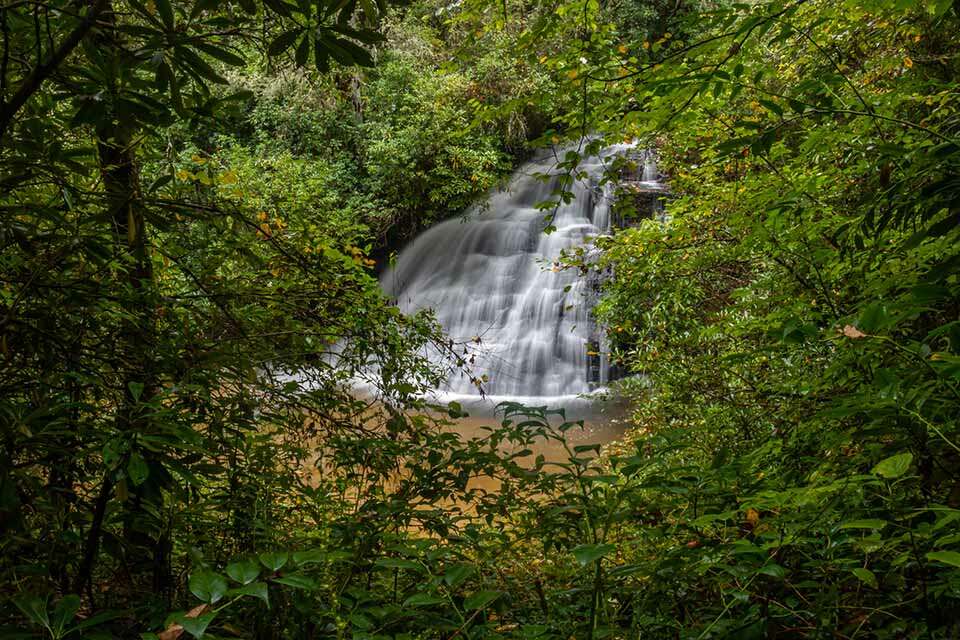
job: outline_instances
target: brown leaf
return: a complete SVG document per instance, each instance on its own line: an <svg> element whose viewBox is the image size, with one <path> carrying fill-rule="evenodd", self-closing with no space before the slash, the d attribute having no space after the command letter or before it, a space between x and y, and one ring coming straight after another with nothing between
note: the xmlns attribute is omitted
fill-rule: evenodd
<svg viewBox="0 0 960 640"><path fill-rule="evenodd" d="M842 334L852 339L857 339L867 337L867 334L864 333L857 328L851 325L847 325L842 329Z"/></svg>
<svg viewBox="0 0 960 640"><path fill-rule="evenodd" d="M183 632L184 630L182 626L176 623L173 623L163 631L157 634L158 640L177 640Z"/></svg>
<svg viewBox="0 0 960 640"><path fill-rule="evenodd" d="M177 640L182 634L184 629L179 623L173 623L163 631L157 634L159 640ZM209 608L209 604L202 604L187 612L184 617L191 618L195 618L205 613Z"/></svg>

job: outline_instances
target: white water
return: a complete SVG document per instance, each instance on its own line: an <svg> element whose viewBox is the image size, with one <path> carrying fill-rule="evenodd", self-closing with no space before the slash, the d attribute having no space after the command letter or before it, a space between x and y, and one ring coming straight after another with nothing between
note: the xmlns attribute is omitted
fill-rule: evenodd
<svg viewBox="0 0 960 640"><path fill-rule="evenodd" d="M590 237L609 232L612 185L597 186L604 169L614 155L628 151L632 145L616 145L578 167L587 175L573 184L574 200L557 208L553 234L544 234L545 218L551 211L538 210L534 205L549 199L558 182L554 156L530 162L517 171L506 190L491 194L487 208L474 207L465 218L445 221L425 231L401 252L394 266L380 277L383 288L405 313L431 307L450 338L476 352L471 372L475 378L487 377L482 390L490 396L530 399L581 395L606 382L606 360L593 357L594 372L588 372L588 350L603 338L589 315L594 297L590 285L573 270L554 270L552 264L562 250L587 244ZM480 392L469 376L457 371L448 378L446 391L449 396L478 396ZM644 167L643 180L657 181L656 167L650 158ZM547 182L533 177L537 173L553 175Z"/></svg>

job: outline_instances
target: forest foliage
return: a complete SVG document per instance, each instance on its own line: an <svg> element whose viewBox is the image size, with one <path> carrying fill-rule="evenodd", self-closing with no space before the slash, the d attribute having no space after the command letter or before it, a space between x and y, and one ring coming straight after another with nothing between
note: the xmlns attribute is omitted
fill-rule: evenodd
<svg viewBox="0 0 960 640"><path fill-rule="evenodd" d="M23 0L0 9L0 637L35 638L621 638L951 638L960 632L960 389L958 65L960 6L945 0L693 2L506 2L414 3L254 1ZM422 356L428 343L463 362L428 314L404 317L380 293L373 267L420 228L464 211L537 145L573 143L558 168L569 175L553 198L562 201L583 157L606 143L631 141L656 150L671 187L667 221L642 218L625 186L617 204L630 225L598 240L599 259L568 255L564 266L604 277L597 312L628 375L616 390L633 401L629 435L607 448L567 445L564 412L510 405L481 437L456 434L460 406L431 407L421 398L446 372ZM524 459L536 439L552 439L567 452L560 462ZM377 401L350 391L360 376ZM471 479L496 477L499 491Z"/></svg>

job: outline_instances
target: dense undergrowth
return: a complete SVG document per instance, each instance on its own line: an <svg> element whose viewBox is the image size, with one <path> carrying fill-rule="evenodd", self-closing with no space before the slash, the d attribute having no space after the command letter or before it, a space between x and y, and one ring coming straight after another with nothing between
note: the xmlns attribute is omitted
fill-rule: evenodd
<svg viewBox="0 0 960 640"><path fill-rule="evenodd" d="M944 1L689 3L418 3L406 8L360 3L97 1L7 4L2 7L0 207L0 637L89 638L761 638L953 638L960 632L960 539L957 200L958 196L957 7ZM452 430L460 407L427 407L418 395L443 374L421 357L427 342L458 356L427 315L403 318L380 294L369 258L438 219L458 213L502 177L537 137L542 142L581 141L581 151L626 138L656 147L672 189L666 222L642 219L602 240L599 262L570 255L567 266L607 274L598 315L609 327L614 354L633 375L618 385L634 403L631 434L615 446L567 449L567 461L521 463L535 438L558 439L576 427L558 413L509 405L484 437L465 439ZM347 389L353 375L368 375L378 401L358 400ZM501 490L490 493L471 479L496 476ZM623 217L639 217L626 193L618 201ZM560 167L575 174L581 154L571 151Z"/></svg>

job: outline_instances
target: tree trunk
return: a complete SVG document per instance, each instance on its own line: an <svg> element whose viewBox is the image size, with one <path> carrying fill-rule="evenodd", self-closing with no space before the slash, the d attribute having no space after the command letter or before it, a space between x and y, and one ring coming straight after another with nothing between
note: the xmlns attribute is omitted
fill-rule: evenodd
<svg viewBox="0 0 960 640"><path fill-rule="evenodd" d="M117 432L130 436L125 441L134 444L137 434L151 431L150 404L157 391L155 359L156 310L157 300L136 151L137 131L126 125L123 118L115 114L96 131L96 141L106 207L111 221L115 255L120 266L116 284L126 312L116 328L115 350L116 376L119 392L115 414ZM164 542L159 523L151 521L150 511L142 505L148 497L125 476L108 469L104 487L117 483L117 493L126 498L122 516L125 567L131 578L131 590L141 583L143 588L162 595L169 584L169 545ZM123 74L122 34L115 28L117 17L109 1L101 21L111 26L95 33L95 45L104 55L119 60L112 68ZM87 580L94 570L103 522L94 518L85 553ZM116 105L122 86L121 78L114 76L111 80L111 105ZM150 491L155 512L162 512L162 492ZM122 468L135 451L131 451L123 459ZM148 583L145 573L153 573Z"/></svg>

